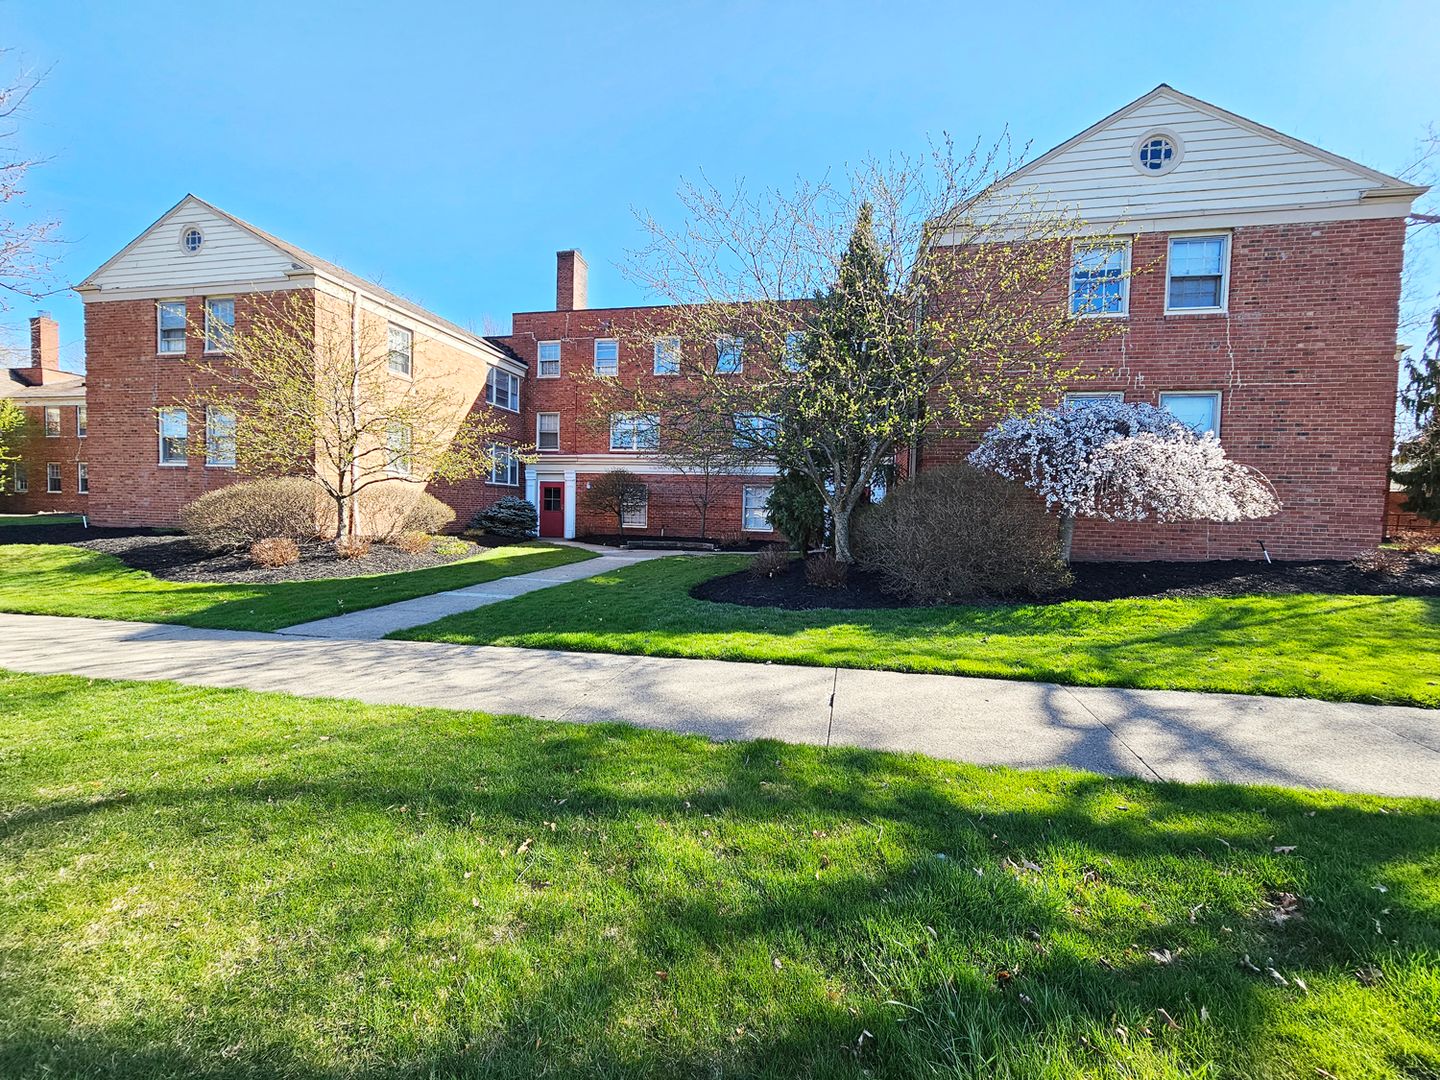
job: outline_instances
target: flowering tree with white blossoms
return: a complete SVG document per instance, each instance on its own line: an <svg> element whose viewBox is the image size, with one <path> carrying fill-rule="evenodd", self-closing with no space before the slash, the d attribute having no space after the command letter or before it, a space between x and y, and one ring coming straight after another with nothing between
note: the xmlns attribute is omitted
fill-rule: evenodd
<svg viewBox="0 0 1440 1080"><path fill-rule="evenodd" d="M988 431L968 458L971 464L1024 484L1060 514L1062 558L1068 563L1076 517L1129 521L1232 521L1270 516L1281 508L1270 482L1257 471L1229 459L1214 434L1199 435L1167 411L1144 403L1089 402L1037 411L1033 416L1007 419Z"/></svg>

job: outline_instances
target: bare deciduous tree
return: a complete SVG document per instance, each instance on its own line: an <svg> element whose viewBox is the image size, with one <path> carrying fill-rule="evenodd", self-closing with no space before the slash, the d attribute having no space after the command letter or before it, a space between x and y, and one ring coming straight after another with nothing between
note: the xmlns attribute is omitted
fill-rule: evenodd
<svg viewBox="0 0 1440 1080"><path fill-rule="evenodd" d="M645 509L649 497L646 487L637 475L627 470L617 469L605 472L588 484L581 495L581 504L590 513L605 514L616 518L617 530L623 529L625 516L630 512Z"/></svg>
<svg viewBox="0 0 1440 1080"><path fill-rule="evenodd" d="M42 161L26 154L18 144L19 122L28 99L43 77L22 69L0 85L0 314L9 310L15 297L37 299L47 294L52 269L51 246L55 241L58 224L56 220L34 215L24 202L28 172ZM9 66L10 51L0 49L0 66Z"/></svg>

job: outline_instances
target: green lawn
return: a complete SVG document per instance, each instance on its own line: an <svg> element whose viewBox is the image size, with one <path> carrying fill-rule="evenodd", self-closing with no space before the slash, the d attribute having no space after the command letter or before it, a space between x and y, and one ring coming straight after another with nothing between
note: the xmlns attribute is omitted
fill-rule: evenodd
<svg viewBox="0 0 1440 1080"><path fill-rule="evenodd" d="M1440 706L1440 599L1313 595L1212 599L1137 599L1040 605L959 606L933 609L793 611L719 604L691 598L687 590L705 578L742 568L744 556L667 558L634 565L603 576L538 592L391 636L452 642L993 676L1074 684L1202 690Z"/></svg>
<svg viewBox="0 0 1440 1080"><path fill-rule="evenodd" d="M1062 771L1020 773L883 753L758 743L719 744L661 733L187 687L0 674L0 1076L83 1077L817 1077L1414 1078L1440 1074L1440 803L1266 789L1143 783Z"/></svg>
<svg viewBox="0 0 1440 1080"><path fill-rule="evenodd" d="M79 514L62 514L44 515L32 514L22 515L0 514L0 527L15 526L31 526L80 524L82 519Z"/></svg>
<svg viewBox="0 0 1440 1080"><path fill-rule="evenodd" d="M85 549L60 545L0 545L0 611L185 624L200 627L263 631L592 558L592 552L537 542L491 549L463 561L416 571L350 578L271 584L200 584L165 581L125 566L116 558Z"/></svg>

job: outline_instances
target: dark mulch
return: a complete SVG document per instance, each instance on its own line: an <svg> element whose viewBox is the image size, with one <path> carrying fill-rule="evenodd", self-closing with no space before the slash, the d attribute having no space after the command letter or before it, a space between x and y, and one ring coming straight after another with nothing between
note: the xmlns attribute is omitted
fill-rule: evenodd
<svg viewBox="0 0 1440 1080"><path fill-rule="evenodd" d="M739 553L755 552L772 545L773 541L768 542L756 540L742 539L717 540L712 538L702 539L696 536L657 536L645 534L588 534L578 538L585 542L603 546L622 547L633 541L643 541L649 544L668 543L677 545L686 544L699 544L712 545L717 550Z"/></svg>
<svg viewBox="0 0 1440 1080"><path fill-rule="evenodd" d="M79 523L71 524L51 524L0 526L0 544L21 544L32 545L55 544L73 544L91 540L123 538L142 536L156 536L159 531L147 528L86 528Z"/></svg>
<svg viewBox="0 0 1440 1080"><path fill-rule="evenodd" d="M200 583L274 583L348 577L416 570L451 563L478 553L480 546L467 540L465 553L446 556L429 552L416 556L387 545L374 544L369 554L358 559L340 559L328 543L302 544L300 562L286 567L256 568L244 553L211 554L196 546L187 536L133 534L128 536L92 538L73 545L111 555L130 567L169 581Z"/></svg>
<svg viewBox="0 0 1440 1080"><path fill-rule="evenodd" d="M1381 595L1440 596L1440 555L1421 553L1395 554L1402 567L1395 573L1374 573L1347 561L1258 562L1243 560L1199 562L1099 562L1074 564L1074 583L1069 589L1038 599L1025 598L1022 602L1048 604L1074 600L1107 600L1137 597L1201 598L1309 593ZM826 589L807 584L802 563L797 559L781 574L765 579L744 571L704 581L690 590L694 598L732 604L800 610L819 609L903 608L913 605L882 590L877 576L853 568L845 589ZM995 603L995 599L977 597L969 603Z"/></svg>

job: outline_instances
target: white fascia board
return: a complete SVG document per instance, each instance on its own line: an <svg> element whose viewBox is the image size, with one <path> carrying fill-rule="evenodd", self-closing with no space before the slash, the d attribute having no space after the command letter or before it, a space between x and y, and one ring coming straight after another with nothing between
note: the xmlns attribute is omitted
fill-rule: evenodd
<svg viewBox="0 0 1440 1080"><path fill-rule="evenodd" d="M222 281L181 287L148 286L141 288L105 290L93 285L74 286L74 291L79 294L83 303L90 303L144 299L168 299L195 296L227 296L245 293L262 293L317 288L317 280L313 275L302 274L279 279L233 282Z"/></svg>
<svg viewBox="0 0 1440 1080"><path fill-rule="evenodd" d="M641 475L683 475L682 471L648 455L619 453L583 455L567 455L539 452L536 461L528 463L525 468L543 477L551 472L574 472L593 473L621 469ZM773 477L779 473L778 467L771 465L756 465L716 473L714 477Z"/></svg>

